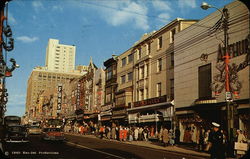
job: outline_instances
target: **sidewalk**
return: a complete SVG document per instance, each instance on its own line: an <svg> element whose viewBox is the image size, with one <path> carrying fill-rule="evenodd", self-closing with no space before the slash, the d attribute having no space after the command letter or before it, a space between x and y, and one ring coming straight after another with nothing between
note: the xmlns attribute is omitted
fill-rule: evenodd
<svg viewBox="0 0 250 159"><path fill-rule="evenodd" d="M161 145L161 144L157 142L147 141L123 141L121 142L116 140L108 140L110 141L115 142L119 142L121 143L134 145L146 147L155 149L168 151L173 152L180 153L184 154L197 156L200 157L209 158L209 154L208 153L200 152L197 151L184 148L182 147L184 146L178 147L180 146L169 146L165 147ZM96 136L92 135L84 135L69 133L64 133L67 134L72 135L85 137L92 138L97 138ZM107 140L109 139L104 138L103 140Z"/></svg>

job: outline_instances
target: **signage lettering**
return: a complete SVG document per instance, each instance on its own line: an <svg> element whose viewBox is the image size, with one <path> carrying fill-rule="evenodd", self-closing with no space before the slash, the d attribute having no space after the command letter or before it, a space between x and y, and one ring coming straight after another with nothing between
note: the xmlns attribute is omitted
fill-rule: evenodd
<svg viewBox="0 0 250 159"><path fill-rule="evenodd" d="M62 85L58 85L58 92L57 105L57 110L61 110L62 98Z"/></svg>
<svg viewBox="0 0 250 159"><path fill-rule="evenodd" d="M134 106L137 107L146 105L150 105L159 103L166 102L166 95L164 96L158 97L145 100L136 102L134 102Z"/></svg>

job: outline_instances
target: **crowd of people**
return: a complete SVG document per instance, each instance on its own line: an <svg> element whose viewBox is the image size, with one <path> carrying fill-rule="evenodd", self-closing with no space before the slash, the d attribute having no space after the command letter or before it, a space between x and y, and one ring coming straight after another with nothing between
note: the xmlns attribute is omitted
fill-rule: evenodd
<svg viewBox="0 0 250 159"><path fill-rule="evenodd" d="M160 129L156 130L154 126L125 126L113 124L109 126L110 125L100 125L92 123L88 123L79 124L75 123L76 124L67 124L63 127L65 132L70 132L79 134L83 135L87 134L91 134L96 136L102 139L104 138L109 140L128 141L147 141L150 139L158 140L163 146L169 146L178 145L180 142L180 131L178 127L173 131L172 129L168 129L165 127L161 127ZM224 131L220 129L220 125L216 123L213 123L213 128L206 130L202 128L199 132L199 138L197 144L198 150L202 151L206 151L210 153L212 158L220 159L224 159L226 155L227 147L228 146L227 135ZM248 142L244 134L241 130L237 130L237 135L235 141L238 142ZM191 141L190 133L191 131L187 129L184 134L183 140L184 142ZM239 157L244 155L246 151L235 150L235 154Z"/></svg>

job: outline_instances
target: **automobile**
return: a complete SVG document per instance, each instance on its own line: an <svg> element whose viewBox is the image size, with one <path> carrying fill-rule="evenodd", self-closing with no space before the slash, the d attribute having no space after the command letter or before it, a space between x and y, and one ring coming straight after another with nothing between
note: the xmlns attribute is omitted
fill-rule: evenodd
<svg viewBox="0 0 250 159"><path fill-rule="evenodd" d="M64 133L63 132L61 128L53 127L51 128L44 128L42 131L41 139L43 140L52 141L64 141L65 139Z"/></svg>
<svg viewBox="0 0 250 159"><path fill-rule="evenodd" d="M28 130L28 134L30 135L34 135L41 134L42 133L42 129L38 126L30 126Z"/></svg>
<svg viewBox="0 0 250 159"><path fill-rule="evenodd" d="M7 129L5 136L5 141L8 142L29 142L28 137L27 130L24 126L20 125L15 125L13 126L8 126Z"/></svg>

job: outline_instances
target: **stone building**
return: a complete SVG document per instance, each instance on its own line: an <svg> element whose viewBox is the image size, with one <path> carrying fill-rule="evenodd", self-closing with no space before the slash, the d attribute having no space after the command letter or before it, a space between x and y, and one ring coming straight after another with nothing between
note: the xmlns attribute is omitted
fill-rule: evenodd
<svg viewBox="0 0 250 159"><path fill-rule="evenodd" d="M229 38L228 43L230 57L229 64L229 70L230 92L227 96L230 106L231 116L227 117L227 113L225 87L225 65L223 56L225 56L224 35L222 23L222 14L218 11L214 12L198 22L182 31L176 34L174 46L174 74L175 102L176 116L178 120L177 126L181 129L181 141L186 142L198 142L200 129L209 129L212 122L217 122L221 124L223 129L227 132L229 123L234 129L230 132L231 136L236 129L236 127L247 132L249 138L250 124L249 81L249 13L247 7L239 1L235 1L225 6L228 11L229 18L228 21L228 34ZM185 138L185 133L190 133L193 135L189 138ZM232 95L230 100L230 94Z"/></svg>

